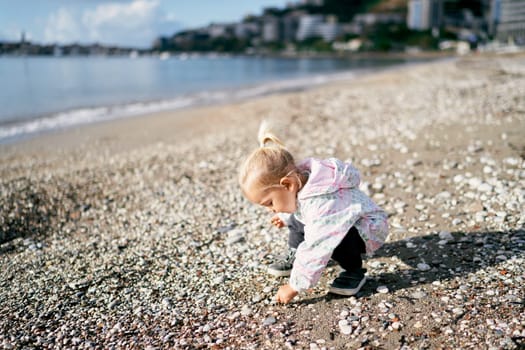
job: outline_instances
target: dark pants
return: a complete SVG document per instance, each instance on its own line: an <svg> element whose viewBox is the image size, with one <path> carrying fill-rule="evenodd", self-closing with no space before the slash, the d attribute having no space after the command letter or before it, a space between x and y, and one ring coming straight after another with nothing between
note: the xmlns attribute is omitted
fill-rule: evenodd
<svg viewBox="0 0 525 350"><path fill-rule="evenodd" d="M351 227L350 229L339 245L335 249L331 258L338 263L341 267L347 271L354 271L362 268L362 259L361 255L366 253L365 244L355 227ZM288 227L289 231L289 237L288 244L290 248L297 248L300 243L304 241L304 225L296 219L293 214L290 219L290 223Z"/></svg>

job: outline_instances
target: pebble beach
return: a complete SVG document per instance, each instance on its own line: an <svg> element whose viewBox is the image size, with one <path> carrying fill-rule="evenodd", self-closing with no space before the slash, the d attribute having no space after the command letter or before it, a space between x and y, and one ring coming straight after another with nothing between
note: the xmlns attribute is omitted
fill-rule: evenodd
<svg viewBox="0 0 525 350"><path fill-rule="evenodd" d="M54 348L81 349L516 349L525 349L525 72L525 53L500 55L475 55L391 69L300 91L281 93L229 104L201 107L97 124L47 134L0 147L0 349ZM357 296L348 298L327 294L327 287L339 271L336 265L327 268L318 286L283 306L273 300L279 286L288 280L267 275L264 267L286 250L287 232L270 226L270 213L244 200L237 183L237 168L244 157L256 146L256 131L262 119L270 120L295 157L335 157L352 162L361 171L361 188L389 213L390 236L384 246L365 261L368 281Z"/></svg>

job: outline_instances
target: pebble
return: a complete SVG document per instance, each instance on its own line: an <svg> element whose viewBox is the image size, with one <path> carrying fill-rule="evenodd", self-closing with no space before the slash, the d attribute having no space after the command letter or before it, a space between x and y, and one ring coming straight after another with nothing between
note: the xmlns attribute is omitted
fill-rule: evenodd
<svg viewBox="0 0 525 350"><path fill-rule="evenodd" d="M452 220L452 225L457 226L461 224L464 221L458 218L456 218Z"/></svg>
<svg viewBox="0 0 525 350"><path fill-rule="evenodd" d="M265 326L268 326L273 324L276 323L276 318L272 316L265 318L263 322L264 327Z"/></svg>
<svg viewBox="0 0 525 350"><path fill-rule="evenodd" d="M223 276L219 276L215 278L214 277L213 284L220 284L224 282L225 281L225 277Z"/></svg>
<svg viewBox="0 0 525 350"><path fill-rule="evenodd" d="M241 314L239 311L237 311L233 313L229 316L228 315L228 319L233 320L237 320Z"/></svg>
<svg viewBox="0 0 525 350"><path fill-rule="evenodd" d="M398 330L402 328L402 324L399 322L397 321L392 323L392 327L394 330Z"/></svg>
<svg viewBox="0 0 525 350"><path fill-rule="evenodd" d="M166 307L170 307L172 306L172 302L171 298L163 298L162 300L162 304Z"/></svg>
<svg viewBox="0 0 525 350"><path fill-rule="evenodd" d="M425 292L421 291L417 291L411 294L412 298L417 299L421 299L426 297L428 295Z"/></svg>
<svg viewBox="0 0 525 350"><path fill-rule="evenodd" d="M413 243L409 241L406 243L406 247L410 249L416 248L418 246Z"/></svg>
<svg viewBox="0 0 525 350"><path fill-rule="evenodd" d="M389 292L389 290L387 286L378 286L377 288L377 292L383 294L385 294Z"/></svg>
<svg viewBox="0 0 525 350"><path fill-rule="evenodd" d="M431 269L431 268L428 264L424 263L418 263L417 266L418 270L423 271L427 271Z"/></svg>
<svg viewBox="0 0 525 350"><path fill-rule="evenodd" d="M371 261L367 262L368 266L372 267L370 268L376 269L380 267L381 267L382 263L379 261Z"/></svg>
<svg viewBox="0 0 525 350"><path fill-rule="evenodd" d="M234 229L230 231L229 230L227 239L225 240L225 244L227 245L231 245L243 241L246 233L246 231L242 229Z"/></svg>
<svg viewBox="0 0 525 350"><path fill-rule="evenodd" d="M460 315L464 313L464 309L459 307L455 308L452 309L452 310L455 315Z"/></svg>
<svg viewBox="0 0 525 350"><path fill-rule="evenodd" d="M263 287L263 292L266 293L268 293L272 292L273 288L274 287L268 286L264 288Z"/></svg>
<svg viewBox="0 0 525 350"><path fill-rule="evenodd" d="M252 312L251 308L249 306L245 305L241 308L240 314L241 312L241 315L246 316L250 315Z"/></svg>
<svg viewBox="0 0 525 350"><path fill-rule="evenodd" d="M341 333L345 335L348 335L352 333L353 329L351 325L345 324L339 324L339 328Z"/></svg>
<svg viewBox="0 0 525 350"><path fill-rule="evenodd" d="M449 231L440 231L439 234L439 238L443 240L449 241L453 241L455 239Z"/></svg>
<svg viewBox="0 0 525 350"><path fill-rule="evenodd" d="M485 192L487 193L492 192L493 188L492 186L486 183L481 183L477 188L477 190L481 192Z"/></svg>

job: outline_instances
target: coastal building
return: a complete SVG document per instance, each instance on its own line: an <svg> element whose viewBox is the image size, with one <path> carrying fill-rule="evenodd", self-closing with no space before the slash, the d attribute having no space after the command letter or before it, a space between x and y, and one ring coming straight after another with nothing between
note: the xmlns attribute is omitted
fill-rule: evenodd
<svg viewBox="0 0 525 350"><path fill-rule="evenodd" d="M210 24L207 29L208 33L211 38L225 37L229 37L232 33L231 34L232 30L231 25L223 24Z"/></svg>
<svg viewBox="0 0 525 350"><path fill-rule="evenodd" d="M350 22L352 23L341 23L340 25L340 29L343 34L361 35L363 32L363 26L360 24L354 21Z"/></svg>
<svg viewBox="0 0 525 350"><path fill-rule="evenodd" d="M305 14L301 11L294 11L282 17L282 37L283 41L287 42L291 42L295 41L297 32L299 27L299 21L300 17Z"/></svg>
<svg viewBox="0 0 525 350"><path fill-rule="evenodd" d="M274 16L266 16L263 18L262 33L262 40L265 42L275 42L280 40L280 26L279 19Z"/></svg>
<svg viewBox="0 0 525 350"><path fill-rule="evenodd" d="M318 29L317 27L318 35L325 41L329 42L334 40L340 33L340 26L336 23L321 23L323 24L319 24Z"/></svg>
<svg viewBox="0 0 525 350"><path fill-rule="evenodd" d="M496 30L497 22L501 16L501 10L500 1L498 0L490 0L490 3L486 12L486 20L488 28L488 34L495 38L496 35Z"/></svg>
<svg viewBox="0 0 525 350"><path fill-rule="evenodd" d="M306 39L313 37L320 36L319 29L319 25L323 23L324 20L322 15L304 15L299 18L299 23L296 38L297 41L303 41Z"/></svg>
<svg viewBox="0 0 525 350"><path fill-rule="evenodd" d="M337 18L334 16L327 16L326 21L326 22L318 24L317 29L318 35L324 39L322 40L329 42L329 41L333 41L340 33L341 32L339 24L337 22Z"/></svg>
<svg viewBox="0 0 525 350"><path fill-rule="evenodd" d="M304 5L317 6L323 6L324 2L324 0L302 0L302 2Z"/></svg>
<svg viewBox="0 0 525 350"><path fill-rule="evenodd" d="M236 23L234 26L234 31L235 37L242 39L249 38L258 35L260 31L258 23L254 22L243 22L241 23Z"/></svg>
<svg viewBox="0 0 525 350"><path fill-rule="evenodd" d="M427 30L433 28L440 28L443 18L443 0L409 0L408 4L407 25L408 28L414 30Z"/></svg>
<svg viewBox="0 0 525 350"><path fill-rule="evenodd" d="M500 41L507 42L513 42L520 45L525 45L525 1L521 0L492 0L490 7L489 31L493 37Z"/></svg>
<svg viewBox="0 0 525 350"><path fill-rule="evenodd" d="M404 15L399 13L367 13L363 14L357 14L351 23L356 24L362 27L370 26L378 24L399 24L404 23L406 19Z"/></svg>
<svg viewBox="0 0 525 350"><path fill-rule="evenodd" d="M367 13L359 14L355 15L350 23L344 23L340 24L340 33L346 34L359 35L363 33L367 30L377 25L388 24L401 24L406 22L406 15L402 13L392 12L386 12L384 13Z"/></svg>

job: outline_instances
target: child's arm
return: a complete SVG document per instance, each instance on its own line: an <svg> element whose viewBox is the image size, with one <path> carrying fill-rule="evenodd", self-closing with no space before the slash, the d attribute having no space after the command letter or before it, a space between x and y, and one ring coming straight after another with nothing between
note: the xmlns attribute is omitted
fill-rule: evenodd
<svg viewBox="0 0 525 350"><path fill-rule="evenodd" d="M302 204L303 215L306 219L304 231L305 233L305 240L298 246L295 257L294 265L290 277L290 286L295 290L299 292L311 288L317 283L331 256L334 250L345 236L348 231L355 223L358 220L361 207L360 203L352 204L345 202L346 197L351 199L351 196L342 197L331 195L323 195Z"/></svg>

